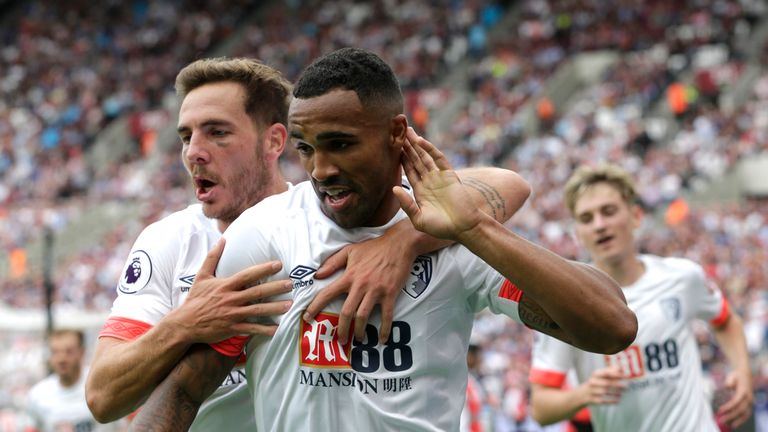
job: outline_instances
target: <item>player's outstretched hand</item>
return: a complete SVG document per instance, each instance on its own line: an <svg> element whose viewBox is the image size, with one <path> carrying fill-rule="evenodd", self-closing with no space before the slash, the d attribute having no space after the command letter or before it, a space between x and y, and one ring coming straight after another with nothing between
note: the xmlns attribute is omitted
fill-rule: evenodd
<svg viewBox="0 0 768 432"><path fill-rule="evenodd" d="M619 368L617 366L600 369L594 372L586 383L582 384L582 388L587 392L587 400L589 405L600 404L615 404L619 402L622 394L626 386L622 378L621 372Z"/></svg>
<svg viewBox="0 0 768 432"><path fill-rule="evenodd" d="M431 143L417 134L412 128L408 128L402 156L402 165L414 191L415 201L400 185L393 189L403 209L411 220L415 228L435 237L452 240L457 240L461 234L470 230L478 224L481 219L482 212L469 203L468 194L459 178L443 154Z"/></svg>
<svg viewBox="0 0 768 432"><path fill-rule="evenodd" d="M730 427L735 428L739 426L749 419L752 413L753 401L753 396L750 377L734 371L727 376L725 384L727 389L731 392L731 397L717 409L717 415L724 423Z"/></svg>
<svg viewBox="0 0 768 432"><path fill-rule="evenodd" d="M310 322L326 305L339 296L346 293L347 297L341 309L337 333L341 344L347 343L351 323L354 322L355 339L364 340L365 330L370 315L377 304L381 305L381 321L379 341L383 343L389 338L394 311L395 300L408 278L415 256L408 251L403 251L402 242L395 233L388 231L383 236L363 242L348 245L325 261L315 275L317 279L326 278L346 267L343 275L320 291L309 305L304 315L304 320Z"/></svg>
<svg viewBox="0 0 768 432"><path fill-rule="evenodd" d="M290 292L292 288L291 280L275 281L259 284L260 280L274 274L281 269L282 264L276 261L251 266L229 277L217 278L214 273L224 248L225 242L223 238L209 252L204 262L198 271L188 297L182 305L172 311L166 318L176 321L190 333L188 340L201 343L215 343L239 334L273 335L277 326L247 322L248 317L269 316L285 313L291 305L291 301L260 302L265 299L278 294Z"/></svg>

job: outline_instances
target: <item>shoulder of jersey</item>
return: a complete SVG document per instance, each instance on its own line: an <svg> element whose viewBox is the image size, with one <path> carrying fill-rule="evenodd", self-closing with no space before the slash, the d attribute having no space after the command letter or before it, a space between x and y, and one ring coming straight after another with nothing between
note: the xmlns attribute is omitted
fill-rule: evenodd
<svg viewBox="0 0 768 432"><path fill-rule="evenodd" d="M33 397L36 396L46 397L53 391L56 383L58 379L54 375L50 375L33 385L30 389L28 394Z"/></svg>
<svg viewBox="0 0 768 432"><path fill-rule="evenodd" d="M149 225L144 231L151 231L153 235L167 238L176 234L181 233L185 235L193 231L212 229L216 229L216 222L208 218L204 215L200 204L192 204L186 208L175 212Z"/></svg>
<svg viewBox="0 0 768 432"><path fill-rule="evenodd" d="M288 190L282 193L270 196L245 211L239 219L246 219L256 217L267 217L276 220L287 216L303 209L316 198L310 182L306 181L295 185L290 185Z"/></svg>
<svg viewBox="0 0 768 432"><path fill-rule="evenodd" d="M646 264L652 265L666 272L684 273L701 272L702 270L701 266L690 259L677 257L661 257L653 255L643 255Z"/></svg>

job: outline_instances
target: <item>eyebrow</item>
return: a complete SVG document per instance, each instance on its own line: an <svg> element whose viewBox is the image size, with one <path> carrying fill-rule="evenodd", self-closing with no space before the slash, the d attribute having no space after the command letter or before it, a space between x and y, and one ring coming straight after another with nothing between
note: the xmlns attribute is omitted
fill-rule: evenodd
<svg viewBox="0 0 768 432"><path fill-rule="evenodd" d="M216 126L231 126L232 124L233 123L227 121L221 120L210 120L203 122L201 126L203 127ZM178 134L179 133L190 130L191 128L187 126L181 126L177 127L177 129Z"/></svg>
<svg viewBox="0 0 768 432"><path fill-rule="evenodd" d="M334 131L328 132L322 132L316 136L317 141L330 140L344 138L348 139L351 138L355 138L355 135L349 133ZM299 131L289 131L289 137L297 139L304 139L304 135Z"/></svg>

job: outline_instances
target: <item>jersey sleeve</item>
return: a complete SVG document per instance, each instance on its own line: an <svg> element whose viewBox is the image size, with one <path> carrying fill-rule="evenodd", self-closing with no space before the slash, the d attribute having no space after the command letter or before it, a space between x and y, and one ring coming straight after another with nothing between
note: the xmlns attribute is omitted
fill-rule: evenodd
<svg viewBox="0 0 768 432"><path fill-rule="evenodd" d="M116 289L118 293L110 314L98 337L108 336L124 340L133 340L147 331L169 313L173 307L171 293L174 270L182 245L181 240L175 231L160 223L155 223L145 228L134 243L119 278Z"/></svg>
<svg viewBox="0 0 768 432"><path fill-rule="evenodd" d="M224 232L223 236L226 241L224 249L216 270L216 277L229 277L250 266L280 259L273 245L272 237L269 229L264 228L266 223L262 224L258 223L259 213L244 213L245 218L239 218Z"/></svg>
<svg viewBox="0 0 768 432"><path fill-rule="evenodd" d="M250 266L273 260L279 259L278 255L272 247L273 243L267 230L260 229L263 225L254 225L259 219L250 213L245 213L225 231L223 236L226 241L224 249L216 270L216 277L229 277ZM250 337L246 335L237 335L217 343L210 344L213 349L224 355L232 357L241 354ZM266 282L262 280L257 283Z"/></svg>
<svg viewBox="0 0 768 432"><path fill-rule="evenodd" d="M496 314L502 314L522 323L518 310L518 306L522 293L515 284L511 282L486 263L463 246L452 246L455 250L455 260L461 270L468 296L468 301L471 309L476 312L486 308Z"/></svg>
<svg viewBox="0 0 768 432"><path fill-rule="evenodd" d="M688 276L688 294L693 316L696 318L708 321L714 326L717 327L725 323L729 317L730 311L728 303L722 292L715 282L707 277L700 266L695 264Z"/></svg>
<svg viewBox="0 0 768 432"><path fill-rule="evenodd" d="M534 342L532 352L532 362L529 374L529 382L550 387L561 388L565 382L568 372L574 367L574 350L575 348L553 337L538 332L534 332Z"/></svg>

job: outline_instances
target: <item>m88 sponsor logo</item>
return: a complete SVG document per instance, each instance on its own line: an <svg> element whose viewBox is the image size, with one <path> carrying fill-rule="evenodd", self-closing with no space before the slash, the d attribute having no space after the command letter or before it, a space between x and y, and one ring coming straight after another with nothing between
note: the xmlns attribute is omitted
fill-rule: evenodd
<svg viewBox="0 0 768 432"><path fill-rule="evenodd" d="M659 343L652 342L642 347L638 345L632 345L623 351L616 354L604 357L607 366L618 365L621 370L622 374L625 378L638 378L644 376L646 372L655 372L665 369L669 369L676 368L679 363L679 357L677 344L675 340L671 338Z"/></svg>
<svg viewBox="0 0 768 432"><path fill-rule="evenodd" d="M366 338L361 342L356 341L351 337L347 343L342 345L338 339L338 315L329 313L319 313L310 324L300 319L300 365L318 368L350 368L358 372L370 373L382 370L393 372L409 370L413 364L413 358L412 351L409 345L411 338L411 329L409 323L402 321L393 321L391 336L383 345L379 345L378 332L374 325L367 324L366 329ZM349 327L354 329L354 323Z"/></svg>

